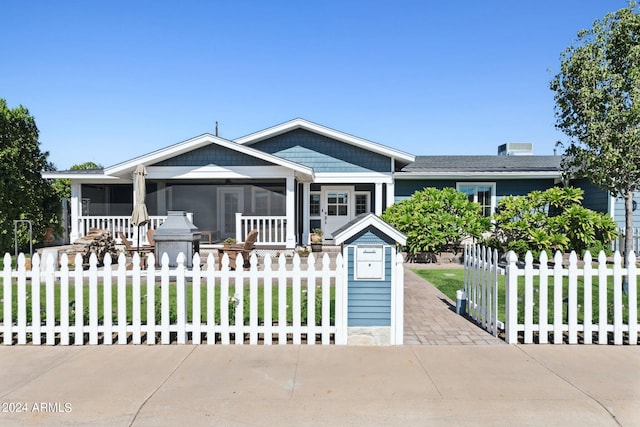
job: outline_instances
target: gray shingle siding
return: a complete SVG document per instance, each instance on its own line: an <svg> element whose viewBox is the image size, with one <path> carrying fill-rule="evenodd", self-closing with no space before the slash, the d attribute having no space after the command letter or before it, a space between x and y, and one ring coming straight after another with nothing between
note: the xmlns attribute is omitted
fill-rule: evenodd
<svg viewBox="0 0 640 427"><path fill-rule="evenodd" d="M213 165L225 167L226 166L268 166L273 164L258 158L251 156L223 147L212 144L177 156L154 164L154 166L200 166Z"/></svg>
<svg viewBox="0 0 640 427"><path fill-rule="evenodd" d="M251 147L312 168L317 172L365 172L369 171L384 172L391 172L391 158L360 148L302 129L297 129L253 144Z"/></svg>

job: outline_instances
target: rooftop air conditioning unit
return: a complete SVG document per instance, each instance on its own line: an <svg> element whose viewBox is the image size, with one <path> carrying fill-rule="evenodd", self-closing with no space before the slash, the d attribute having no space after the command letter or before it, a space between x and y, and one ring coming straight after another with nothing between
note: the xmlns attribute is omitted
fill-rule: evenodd
<svg viewBox="0 0 640 427"><path fill-rule="evenodd" d="M503 156L514 156L529 155L533 155L533 143L508 143L498 146L498 155Z"/></svg>

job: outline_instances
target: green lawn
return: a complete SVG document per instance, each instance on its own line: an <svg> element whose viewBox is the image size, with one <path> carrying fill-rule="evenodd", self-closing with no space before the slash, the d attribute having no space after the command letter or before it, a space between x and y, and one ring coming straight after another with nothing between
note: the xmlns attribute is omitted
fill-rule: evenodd
<svg viewBox="0 0 640 427"><path fill-rule="evenodd" d="M173 283L169 288L170 310L169 314L171 322L175 323L177 315L176 300L176 287ZM206 305L207 297L207 285L200 285L200 291L201 295L200 316L202 323L207 321ZM104 313L104 294L103 285L98 285L98 323L103 325ZM147 287L144 283L141 288L141 322L146 324L147 316ZM244 323L248 325L250 312L250 291L249 286L244 286L243 292L244 298ZM191 322L193 318L193 306L192 302L193 288L190 284L186 288L187 321ZM258 323L263 323L264 315L264 293L263 286L258 286ZM69 284L69 301L70 323L74 324L75 292L75 285ZM132 323L132 295L133 289L131 285L126 285L127 321ZM83 291L84 323L89 324L89 287L85 285ZM278 322L278 289L275 285L272 290L272 318L274 322ZM156 323L160 323L161 307L161 287L155 286L155 305ZM293 288L287 286L287 323L291 324L293 316L292 307ZM302 323L306 324L308 298L305 285L301 291ZM322 310L321 289L317 286L315 299L316 309L316 324L320 323ZM230 301L228 301L230 323L235 322L234 307L235 303L232 299L236 292L234 286L229 286ZM118 310L117 285L113 284L112 289L112 318L115 323ZM31 323L32 313L32 303L31 286L29 282L26 287L27 301L27 323ZM220 324L220 286L215 286L215 318L216 324ZM60 322L60 285L55 286L55 313L56 323ZM12 289L12 320L17 321L17 285L13 284ZM44 322L46 312L46 290L43 284L40 290L41 318ZM331 286L330 304L331 324L334 324L335 312L335 288ZM0 322L4 318L4 304L2 298L4 294L4 285L0 285Z"/></svg>
<svg viewBox="0 0 640 427"><path fill-rule="evenodd" d="M460 269L415 269L414 272L434 286L455 302L456 296L456 290L464 288L463 276L464 271ZM505 321L505 284L506 276L498 275L498 319ZM592 287L592 323L597 323L599 319L599 306L598 283L597 277L594 277ZM578 323L582 323L584 319L584 279L580 276L577 283L578 314ZM534 276L533 281L534 290L533 297L533 321L537 324L539 317L539 278ZM520 276L518 286L518 299L519 303L518 322L524 323L524 278ZM607 323L613 323L613 288L612 284L613 278L609 276L609 283L607 291ZM553 323L553 278L550 277L548 283L548 306L547 315L548 323ZM628 296L623 294L622 303L624 307L623 316L623 323L628 322L628 314L629 300ZM563 299L568 297L568 278L564 276L563 285ZM563 319L567 320L567 305L563 303ZM640 306L640 295L637 296L636 307Z"/></svg>

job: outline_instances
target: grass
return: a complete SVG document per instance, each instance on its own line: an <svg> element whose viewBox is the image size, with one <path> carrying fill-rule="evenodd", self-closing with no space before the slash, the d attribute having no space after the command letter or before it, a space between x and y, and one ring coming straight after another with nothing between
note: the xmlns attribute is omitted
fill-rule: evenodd
<svg viewBox="0 0 640 427"><path fill-rule="evenodd" d="M454 302L456 298L456 291L464 287L463 269L417 269L413 271L437 288ZM505 320L505 286L506 276L498 275L498 316L500 320ZM599 323L599 293L598 280L595 276L592 282L592 323ZM584 279L580 276L577 281L578 317L578 323L584 323ZM533 323L539 323L539 277L534 276L533 281L534 292L533 297ZM524 277L519 277L518 288L518 322L524 323ZM547 317L548 323L553 323L554 316L553 299L554 288L552 276L548 281ZM613 324L613 288L612 284L613 278L609 276L607 290L607 323ZM623 323L628 323L628 308L630 302L628 296L623 294L622 301L623 307ZM568 297L568 277L563 277L563 299ZM568 315L566 302L563 306L562 318L566 321ZM640 306L640 295L637 296L636 307Z"/></svg>
<svg viewBox="0 0 640 427"><path fill-rule="evenodd" d="M177 287L172 283L169 287L169 315L171 323L175 323L177 316ZM189 283L186 287L186 302L187 322L193 322L193 287ZM209 298L206 285L201 285L200 321L207 322L206 303ZM248 325L250 314L250 291L249 286L243 286L244 309L243 313L244 323ZM103 325L104 317L104 285L98 285L98 323ZM230 285L228 306L230 324L235 323L235 287ZM147 287L144 283L141 287L141 320L143 324L147 322ZM258 324L264 323L264 291L263 286L258 286ZM279 321L278 304L279 300L278 287L274 286L272 290L272 318L274 322ZM69 302L70 324L75 322L75 285L69 284ZM126 285L127 322L131 323L133 306L132 297L133 289L132 285ZM293 291L291 287L287 287L286 303L287 307L286 323L291 324L293 317L292 303ZM161 310L161 286L156 286L154 291L156 323L160 322ZM60 286L56 285L54 290L55 318L57 325L60 321L60 308L61 291ZM89 324L89 287L85 285L83 289L84 324ZM27 323L31 324L32 314L32 291L31 284L26 285L27 301L26 305ZM302 324L306 324L308 298L306 286L301 289ZM118 311L117 286L113 284L111 295L112 302L111 307L112 318L115 323ZM215 323L220 325L220 286L215 286ZM316 287L316 324L320 323L322 308L321 289ZM17 284L12 284L12 320L17 321ZM41 318L43 322L46 314L46 288L42 284L40 291ZM335 302L335 288L331 286L330 299L331 324L334 324ZM0 322L4 317L4 301L0 299ZM4 296L4 285L0 285L0 298Z"/></svg>

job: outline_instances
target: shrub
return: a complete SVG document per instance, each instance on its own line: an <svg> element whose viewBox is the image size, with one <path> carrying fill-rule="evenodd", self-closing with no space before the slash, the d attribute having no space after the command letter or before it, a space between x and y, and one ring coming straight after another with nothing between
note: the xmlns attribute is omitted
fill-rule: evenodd
<svg viewBox="0 0 640 427"><path fill-rule="evenodd" d="M382 214L382 219L407 236L407 242L406 249L409 254L415 254L421 252L439 253L458 248L463 239L469 237L478 237L489 228L489 219L482 216L480 205L469 201L466 195L452 188L447 188L440 190L433 188L426 188L413 194L411 198L392 205Z"/></svg>

